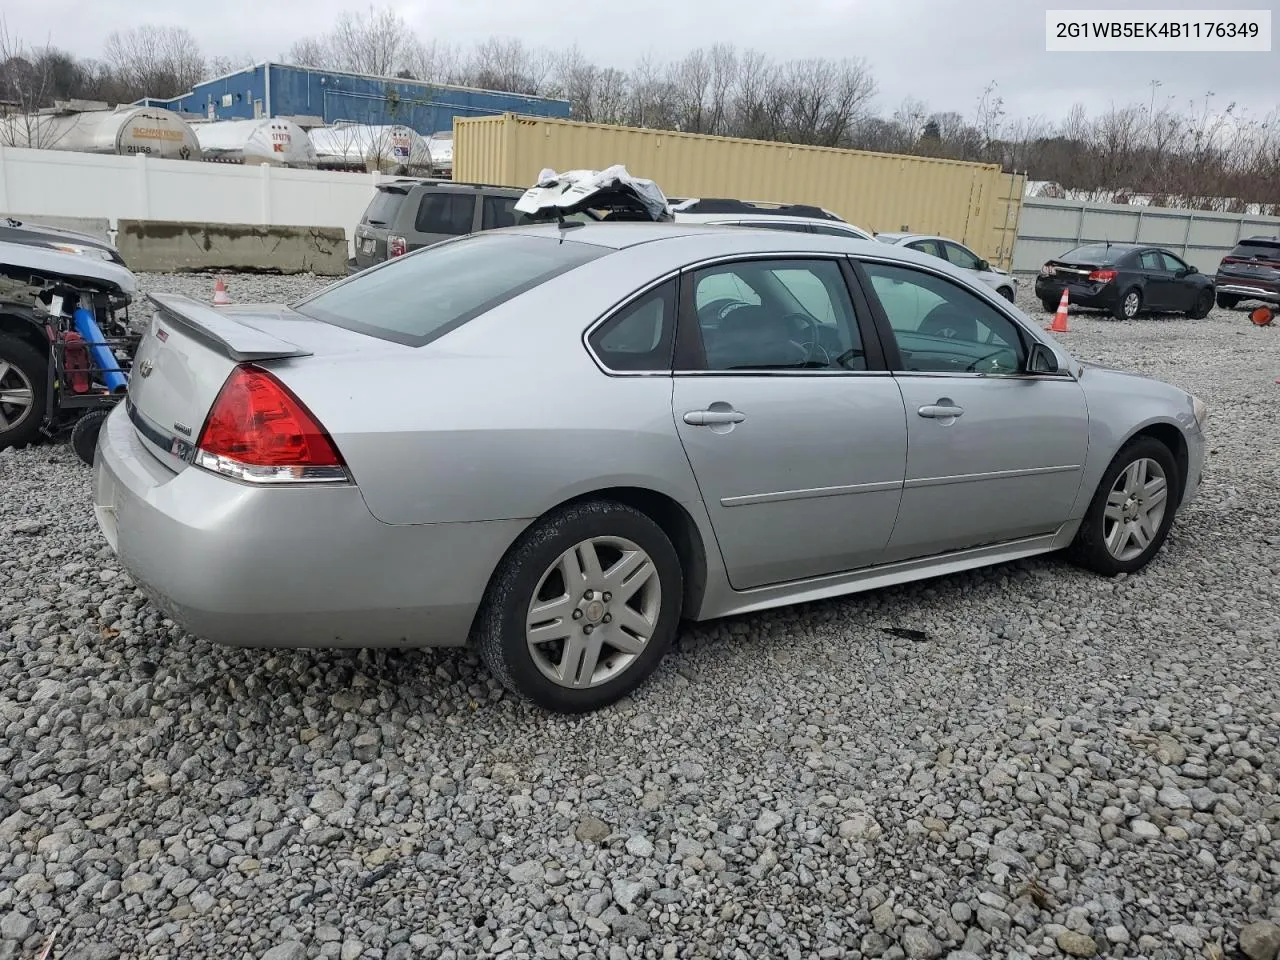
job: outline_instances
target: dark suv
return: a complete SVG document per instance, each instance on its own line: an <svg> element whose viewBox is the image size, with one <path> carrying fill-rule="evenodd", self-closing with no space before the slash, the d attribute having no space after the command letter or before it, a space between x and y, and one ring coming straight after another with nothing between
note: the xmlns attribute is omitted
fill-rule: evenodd
<svg viewBox="0 0 1280 960"><path fill-rule="evenodd" d="M386 260L453 237L477 231L517 225L515 204L526 191L522 188L423 179L400 178L379 184L355 232L355 257L348 261L348 275Z"/></svg>
<svg viewBox="0 0 1280 960"><path fill-rule="evenodd" d="M1280 303L1280 237L1256 236L1240 240L1235 247L1220 263L1216 275L1217 305L1228 310L1245 300L1257 300L1272 303Z"/></svg>

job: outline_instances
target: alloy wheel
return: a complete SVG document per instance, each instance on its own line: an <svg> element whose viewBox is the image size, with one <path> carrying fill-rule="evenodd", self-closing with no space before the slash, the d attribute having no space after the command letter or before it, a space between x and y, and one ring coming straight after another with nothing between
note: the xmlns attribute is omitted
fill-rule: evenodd
<svg viewBox="0 0 1280 960"><path fill-rule="evenodd" d="M661 582L654 562L640 546L625 538L605 536L584 540L561 554L540 577L527 611L525 631L529 652L538 670L553 683L570 688L591 688L610 681L628 669L653 637L662 607Z"/></svg>
<svg viewBox="0 0 1280 960"><path fill-rule="evenodd" d="M1140 304L1140 296L1135 290L1126 294L1123 303L1123 308L1126 318L1132 318L1136 316L1138 312Z"/></svg>
<svg viewBox="0 0 1280 960"><path fill-rule="evenodd" d="M0 359L0 430L9 430L17 428L31 412L34 404L34 392L30 381L22 370L15 365Z"/></svg>
<svg viewBox="0 0 1280 960"><path fill-rule="evenodd" d="M1103 541L1107 550L1117 561L1126 562L1142 554L1156 537L1163 521L1168 502L1168 482L1164 470L1158 462L1149 458L1142 458L1133 461L1118 477L1108 496L1103 515Z"/></svg>

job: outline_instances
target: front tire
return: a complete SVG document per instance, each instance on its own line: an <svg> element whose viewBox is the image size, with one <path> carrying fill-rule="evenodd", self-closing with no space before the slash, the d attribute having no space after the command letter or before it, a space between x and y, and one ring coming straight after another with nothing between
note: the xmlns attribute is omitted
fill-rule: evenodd
<svg viewBox="0 0 1280 960"><path fill-rule="evenodd" d="M44 421L47 406L48 360L29 344L13 337L0 335L0 449L25 446L36 438Z"/></svg>
<svg viewBox="0 0 1280 960"><path fill-rule="evenodd" d="M1234 309L1239 303L1241 299L1239 296L1222 293L1218 293L1216 299L1218 307L1224 309Z"/></svg>
<svg viewBox="0 0 1280 960"><path fill-rule="evenodd" d="M1153 437L1136 437L1118 453L1104 475L1070 549L1071 558L1081 566L1108 577L1135 572L1147 564L1164 543L1174 518L1182 480L1169 448Z"/></svg>
<svg viewBox="0 0 1280 960"><path fill-rule="evenodd" d="M682 608L683 574L677 552L662 528L644 513L618 502L602 500L573 504L549 514L525 532L500 563L489 585L472 636L487 667L503 685L546 709L561 713L582 713L610 705L640 685L652 673L675 639Z"/></svg>
<svg viewBox="0 0 1280 960"><path fill-rule="evenodd" d="M1011 287L1000 287L997 291L1000 296L1010 302L1015 302L1015 294Z"/></svg>
<svg viewBox="0 0 1280 960"><path fill-rule="evenodd" d="M1208 316L1214 305L1214 295L1212 290L1206 288L1197 295L1197 298L1191 309L1187 312L1187 316L1191 319L1202 319Z"/></svg>
<svg viewBox="0 0 1280 960"><path fill-rule="evenodd" d="M1136 318L1142 307L1142 293L1136 288L1130 288L1119 297L1113 310L1113 316L1118 320L1130 320Z"/></svg>

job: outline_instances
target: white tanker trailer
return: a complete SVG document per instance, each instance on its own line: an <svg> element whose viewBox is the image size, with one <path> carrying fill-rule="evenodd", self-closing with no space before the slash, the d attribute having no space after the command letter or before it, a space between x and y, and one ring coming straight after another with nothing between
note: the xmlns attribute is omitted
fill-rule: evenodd
<svg viewBox="0 0 1280 960"><path fill-rule="evenodd" d="M37 113L0 118L0 142L9 146L106 154L134 155L139 154L165 159L200 160L203 153L192 127L174 112L159 108L123 105L112 110Z"/></svg>
<svg viewBox="0 0 1280 960"><path fill-rule="evenodd" d="M256 165L264 163L288 167L313 168L317 166L317 154L305 130L291 121L281 118L251 119L203 122L192 124L205 160Z"/></svg>

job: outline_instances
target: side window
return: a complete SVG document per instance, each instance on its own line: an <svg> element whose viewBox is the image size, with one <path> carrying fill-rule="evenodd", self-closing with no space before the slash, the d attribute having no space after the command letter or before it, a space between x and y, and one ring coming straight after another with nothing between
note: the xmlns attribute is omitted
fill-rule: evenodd
<svg viewBox="0 0 1280 960"><path fill-rule="evenodd" d="M865 239L852 230L821 224L811 224L810 228L813 232L824 235L841 237L847 239Z"/></svg>
<svg viewBox="0 0 1280 960"><path fill-rule="evenodd" d="M976 270L978 266L978 258L971 252L957 244L948 242L943 244L947 259L954 265L960 268L970 270Z"/></svg>
<svg viewBox="0 0 1280 960"><path fill-rule="evenodd" d="M1160 254L1165 270L1172 272L1176 272L1186 267L1186 264L1177 257L1165 252L1161 252Z"/></svg>
<svg viewBox="0 0 1280 960"><path fill-rule="evenodd" d="M942 258L943 254L937 242L933 240L919 240L906 245L911 249L937 257Z"/></svg>
<svg viewBox="0 0 1280 960"><path fill-rule="evenodd" d="M968 372L1010 374L1024 370L1025 347L1017 325L975 294L948 280L923 271L880 263L868 262L863 265L892 329L902 357L903 369L910 371L956 373Z"/></svg>
<svg viewBox="0 0 1280 960"><path fill-rule="evenodd" d="M693 272L694 301L707 371L793 370L866 370L866 359L851 300L838 261L790 259L749 261L706 268Z"/></svg>
<svg viewBox="0 0 1280 960"><path fill-rule="evenodd" d="M471 233L476 198L473 194L449 191L426 193L420 202L415 219L414 228L417 233L449 235L453 236Z"/></svg>
<svg viewBox="0 0 1280 960"><path fill-rule="evenodd" d="M811 232L812 228L808 224L796 222L759 220L743 221L738 225L756 228L796 232Z"/></svg>
<svg viewBox="0 0 1280 960"><path fill-rule="evenodd" d="M615 371L670 371L674 339L675 281L670 281L630 303L594 330L589 338L590 345L605 366Z"/></svg>
<svg viewBox="0 0 1280 960"><path fill-rule="evenodd" d="M1141 254L1142 267L1147 270L1162 271L1166 269L1163 259L1158 251L1147 251Z"/></svg>
<svg viewBox="0 0 1280 960"><path fill-rule="evenodd" d="M482 221L482 229L491 229L514 226L516 221L514 206L518 199L517 197L487 196L483 198Z"/></svg>
<svg viewBox="0 0 1280 960"><path fill-rule="evenodd" d="M710 272L696 288L696 308L701 316L706 311L717 314L729 308L742 305L759 305L761 301L759 295L737 274L730 269Z"/></svg>

